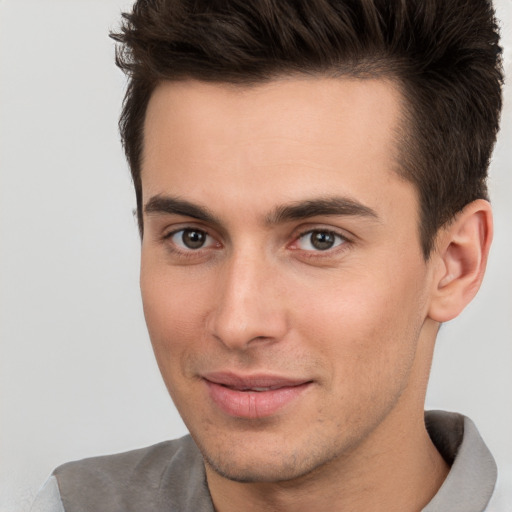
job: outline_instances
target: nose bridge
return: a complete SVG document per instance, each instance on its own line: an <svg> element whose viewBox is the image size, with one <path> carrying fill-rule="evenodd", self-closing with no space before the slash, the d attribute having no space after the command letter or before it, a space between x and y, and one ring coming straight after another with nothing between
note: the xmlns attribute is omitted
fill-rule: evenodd
<svg viewBox="0 0 512 512"><path fill-rule="evenodd" d="M276 271L272 264L260 253L249 247L235 251L225 262L218 276L218 288L219 294L213 309L211 316L210 328L214 336L227 346L234 349L244 349L258 341L275 341L282 337L286 330L286 317L283 298L278 292L276 278Z"/></svg>

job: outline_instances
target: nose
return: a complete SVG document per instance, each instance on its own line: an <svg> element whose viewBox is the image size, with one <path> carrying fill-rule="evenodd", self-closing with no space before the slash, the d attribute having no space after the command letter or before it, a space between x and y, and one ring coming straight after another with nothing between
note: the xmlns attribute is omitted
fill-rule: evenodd
<svg viewBox="0 0 512 512"><path fill-rule="evenodd" d="M239 254L225 261L222 269L217 276L218 288L218 296L208 319L209 328L211 335L232 350L243 350L265 343L274 343L282 339L286 334L288 326L284 293L278 282L276 269L266 260L253 254L249 255Z"/></svg>

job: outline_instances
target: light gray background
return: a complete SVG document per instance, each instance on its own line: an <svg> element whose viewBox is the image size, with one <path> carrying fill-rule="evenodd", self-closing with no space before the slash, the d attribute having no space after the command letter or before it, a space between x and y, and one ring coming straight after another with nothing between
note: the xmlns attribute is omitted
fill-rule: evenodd
<svg viewBox="0 0 512 512"><path fill-rule="evenodd" d="M113 64L113 43L106 35L117 23L120 11L132 2L125 0L0 0L0 302L0 512L24 511L52 468L68 460L143 446L186 433L161 381L144 326L138 287L138 236L132 213L134 202L128 171L118 142L117 123L125 79ZM506 88L502 129L491 170L491 186L495 215L496 235L485 283L477 299L460 318L442 327L426 406L463 412L473 418L505 473L512 471L512 324L512 89ZM495 3L502 22L507 74L512 77L512 0L499 0Z"/></svg>

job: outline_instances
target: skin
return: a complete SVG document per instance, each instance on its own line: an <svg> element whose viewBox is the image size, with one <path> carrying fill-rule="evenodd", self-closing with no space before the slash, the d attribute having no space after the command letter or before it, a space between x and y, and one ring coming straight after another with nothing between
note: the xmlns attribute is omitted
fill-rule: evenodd
<svg viewBox="0 0 512 512"><path fill-rule="evenodd" d="M438 323L454 317L475 294L483 274L491 231L490 210L484 201L475 202L438 236L435 254L425 262L419 240L418 198L414 186L398 176L395 138L400 126L400 93L391 81L315 78L288 78L249 88L193 81L161 84L152 95L146 115L142 178L144 210L141 285L145 315L156 358L170 394L205 459L209 487L216 510L291 510L420 511L438 490L449 469L429 439L423 420L423 405ZM269 417L241 418L227 414L212 400L204 376L219 371L247 375L270 373L309 383L301 394ZM331 211L297 213L297 205L337 200ZM182 238L184 228L203 234L203 246L188 248ZM333 247L320 251L312 244L311 233L333 239Z"/></svg>

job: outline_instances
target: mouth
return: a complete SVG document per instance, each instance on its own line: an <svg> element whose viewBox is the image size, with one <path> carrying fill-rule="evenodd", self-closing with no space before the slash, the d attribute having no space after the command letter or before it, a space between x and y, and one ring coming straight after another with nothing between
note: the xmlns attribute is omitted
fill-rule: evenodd
<svg viewBox="0 0 512 512"><path fill-rule="evenodd" d="M255 375L243 376L232 373L211 373L203 376L209 392L209 396L215 406L227 415L238 418L255 419L270 417L282 411L294 402L314 383L310 380L296 379L273 375Z"/></svg>

